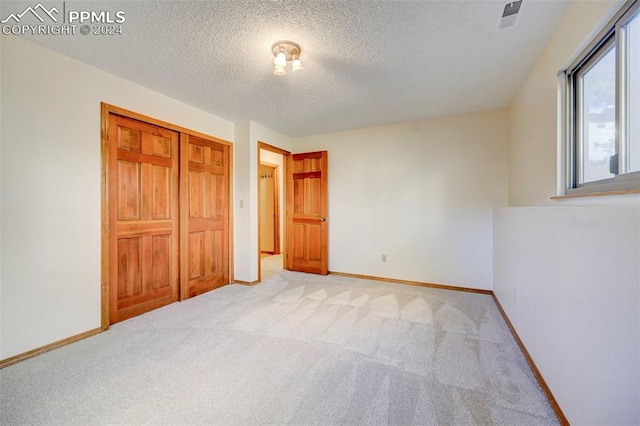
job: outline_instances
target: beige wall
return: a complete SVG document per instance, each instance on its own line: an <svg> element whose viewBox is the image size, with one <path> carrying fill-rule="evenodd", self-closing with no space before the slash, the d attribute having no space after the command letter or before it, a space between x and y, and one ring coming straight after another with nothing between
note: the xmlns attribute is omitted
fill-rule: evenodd
<svg viewBox="0 0 640 426"><path fill-rule="evenodd" d="M19 38L5 35L1 39L2 70L1 74L2 140L0 165L2 187L0 193L2 239L1 243L2 265L0 288L1 345L0 360L100 326L100 296L101 274L100 223L101 211L100 101L105 102L233 142L233 123L227 121Z"/></svg>
<svg viewBox="0 0 640 426"><path fill-rule="evenodd" d="M328 150L329 238L329 270L334 271L486 289L492 289L492 209L507 205L507 110L501 110L321 135L295 140L296 152ZM381 254L387 254L387 263L381 261Z"/></svg>
<svg viewBox="0 0 640 426"><path fill-rule="evenodd" d="M622 2L576 0L571 6L566 16L509 108L509 205L529 207L497 209L494 214L494 278L493 289L571 424L640 424L640 228L640 214L637 196L603 197L552 202L549 197L557 193L557 72L566 66L600 29Z"/></svg>
<svg viewBox="0 0 640 426"><path fill-rule="evenodd" d="M552 205L550 197L556 195L557 147L557 128L556 124L557 112L557 72L568 64L586 43L590 35L596 33L596 29L606 22L613 6L622 2L609 0L589 1L578 0L573 3L569 11L509 108L509 205L517 206Z"/></svg>
<svg viewBox="0 0 640 426"><path fill-rule="evenodd" d="M292 150L292 138L281 134L252 121L245 120L235 123L234 160L234 198L234 235L235 263L236 279L247 282L253 282L258 280L258 163L258 142L264 142L288 151Z"/></svg>

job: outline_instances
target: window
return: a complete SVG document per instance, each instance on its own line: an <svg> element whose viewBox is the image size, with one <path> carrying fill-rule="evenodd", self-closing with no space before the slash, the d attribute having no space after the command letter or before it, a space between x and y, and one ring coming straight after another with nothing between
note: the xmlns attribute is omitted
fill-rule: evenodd
<svg viewBox="0 0 640 426"><path fill-rule="evenodd" d="M640 0L629 0L604 29L567 69L560 72L561 129L566 167L563 185L566 194L590 193L632 189L640 189Z"/></svg>

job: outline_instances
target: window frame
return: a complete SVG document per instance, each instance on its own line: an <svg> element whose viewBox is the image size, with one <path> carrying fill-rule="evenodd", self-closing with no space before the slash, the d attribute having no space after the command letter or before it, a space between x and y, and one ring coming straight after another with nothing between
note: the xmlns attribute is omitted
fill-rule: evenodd
<svg viewBox="0 0 640 426"><path fill-rule="evenodd" d="M558 191L558 195L574 195L640 189L640 171L625 172L628 161L627 155L629 143L628 141L627 86L628 71L625 26L634 19L640 19L640 0L628 0L605 26L567 67L558 73L558 117L559 123L558 136L561 143L559 147L560 169ZM582 160L581 155L580 138L582 114L578 88L581 77L601 60L613 46L616 50L616 78L615 87L616 93L615 152L618 156L618 165L622 172L610 178L590 182L578 183Z"/></svg>

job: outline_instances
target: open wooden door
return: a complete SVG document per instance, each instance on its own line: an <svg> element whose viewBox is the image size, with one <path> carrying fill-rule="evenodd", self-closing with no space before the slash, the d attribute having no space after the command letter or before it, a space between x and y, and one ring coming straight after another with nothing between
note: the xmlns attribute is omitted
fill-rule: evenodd
<svg viewBox="0 0 640 426"><path fill-rule="evenodd" d="M287 243L285 268L294 271L305 272L325 275L328 274L328 231L327 216L328 212L327 197L327 151L315 152L289 155L287 163Z"/></svg>
<svg viewBox="0 0 640 426"><path fill-rule="evenodd" d="M108 187L110 203L109 212L110 267L109 272L110 322L115 323L157 308L178 300L178 155L178 133L171 130L110 113L109 118L109 171L110 179Z"/></svg>
<svg viewBox="0 0 640 426"><path fill-rule="evenodd" d="M181 257L182 285L181 298L186 299L229 283L229 198L230 166L229 146L194 136L183 134L181 138L181 212L182 216L181 241Z"/></svg>

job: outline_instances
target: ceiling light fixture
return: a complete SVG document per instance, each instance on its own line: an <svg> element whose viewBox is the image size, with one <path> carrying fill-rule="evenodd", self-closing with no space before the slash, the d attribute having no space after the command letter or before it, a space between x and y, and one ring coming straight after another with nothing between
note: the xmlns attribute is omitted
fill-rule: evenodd
<svg viewBox="0 0 640 426"><path fill-rule="evenodd" d="M286 69L287 62L292 62L292 66L291 68L293 72L298 71L303 69L302 65L299 58L301 53L301 49L299 45L290 41L279 41L272 46L272 52L275 57L274 62L275 67L274 70L274 75L281 76L286 74Z"/></svg>

